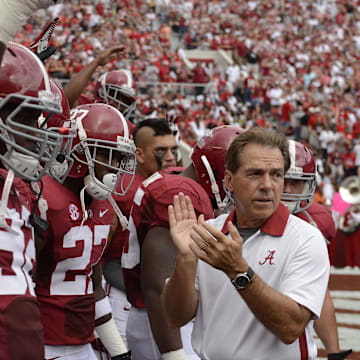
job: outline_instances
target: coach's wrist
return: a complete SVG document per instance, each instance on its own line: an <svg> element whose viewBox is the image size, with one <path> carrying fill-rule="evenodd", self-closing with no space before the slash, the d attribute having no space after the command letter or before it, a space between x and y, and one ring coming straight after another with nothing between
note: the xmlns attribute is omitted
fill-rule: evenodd
<svg viewBox="0 0 360 360"><path fill-rule="evenodd" d="M246 261L242 261L242 262L233 267L231 270L226 271L227 276L232 280L240 273L244 273L248 272L249 266L247 262Z"/></svg>
<svg viewBox="0 0 360 360"><path fill-rule="evenodd" d="M185 352L184 352L183 348L180 349L161 354L161 358L164 360L186 360Z"/></svg>
<svg viewBox="0 0 360 360"><path fill-rule="evenodd" d="M196 263L198 258L192 253L188 253L190 254L178 254L176 258L176 261L179 263L185 263L183 264L192 263Z"/></svg>

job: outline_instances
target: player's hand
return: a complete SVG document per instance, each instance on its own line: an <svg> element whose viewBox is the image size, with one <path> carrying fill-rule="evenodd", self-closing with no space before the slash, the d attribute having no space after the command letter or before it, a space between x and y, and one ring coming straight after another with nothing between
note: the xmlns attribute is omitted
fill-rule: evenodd
<svg viewBox="0 0 360 360"><path fill-rule="evenodd" d="M116 55L117 53L124 54L126 49L124 45L117 45L112 47L102 52L96 57L97 65L100 66L104 66L111 61L116 58Z"/></svg>
<svg viewBox="0 0 360 360"><path fill-rule="evenodd" d="M171 114L168 112L167 112L165 117L171 127L171 125L176 125L177 121L179 120L179 116L174 115L176 114Z"/></svg>
<svg viewBox="0 0 360 360"><path fill-rule="evenodd" d="M246 272L248 269L248 265L242 256L242 249L243 241L236 227L230 222L228 222L228 227L231 238L227 236L215 227L205 222L193 226L190 236L193 242L190 246L194 253L198 257L212 266L224 272L232 279L240 272Z"/></svg>
<svg viewBox="0 0 360 360"><path fill-rule="evenodd" d="M174 196L173 205L170 205L168 209L170 229L170 231L173 241L177 248L180 254L185 255L189 255L193 256L193 253L190 247L192 240L190 236L191 231L193 226L198 223L198 222L191 200L189 196L186 196L182 193L178 193L180 194ZM198 221L203 222L203 216L200 216Z"/></svg>

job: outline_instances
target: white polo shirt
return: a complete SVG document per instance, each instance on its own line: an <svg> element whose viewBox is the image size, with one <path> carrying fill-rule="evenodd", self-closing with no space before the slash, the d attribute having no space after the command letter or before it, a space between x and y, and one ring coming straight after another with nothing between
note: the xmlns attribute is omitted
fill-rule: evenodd
<svg viewBox="0 0 360 360"><path fill-rule="evenodd" d="M199 303L192 336L193 347L202 359L207 360L299 360L316 359L317 351L312 335L313 319L309 322L302 336L292 344L286 345L258 321L248 307L225 273L214 268L202 261L198 263L196 284L199 294ZM290 214L285 206L280 203L278 209L267 221L262 228L246 240L243 246L243 255L245 259L259 277L267 284L278 291L288 296L311 311L315 320L320 316L323 301L328 283L330 269L327 251L323 237L320 231L311 225ZM222 215L208 222L228 234L227 223L230 219L235 224L235 210L229 215Z"/></svg>

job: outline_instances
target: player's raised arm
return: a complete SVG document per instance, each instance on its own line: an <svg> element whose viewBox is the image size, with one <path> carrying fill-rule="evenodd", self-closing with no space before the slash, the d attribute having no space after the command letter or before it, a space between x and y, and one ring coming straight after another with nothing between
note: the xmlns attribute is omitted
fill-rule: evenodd
<svg viewBox="0 0 360 360"><path fill-rule="evenodd" d="M114 58L116 53L122 53L125 51L125 47L122 45L117 45L105 50L98 54L96 58L91 62L81 71L71 78L71 79L64 88L64 91L68 99L71 108L74 107L78 99L85 88L88 84L93 74L96 70L98 66L104 66Z"/></svg>

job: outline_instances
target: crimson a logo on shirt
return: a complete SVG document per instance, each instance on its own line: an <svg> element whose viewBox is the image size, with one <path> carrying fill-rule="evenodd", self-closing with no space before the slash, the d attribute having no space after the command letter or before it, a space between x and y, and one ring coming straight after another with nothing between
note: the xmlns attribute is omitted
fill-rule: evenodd
<svg viewBox="0 0 360 360"><path fill-rule="evenodd" d="M71 220L74 221L78 220L80 216L80 212L78 208L75 204L70 204L69 207L69 215Z"/></svg>
<svg viewBox="0 0 360 360"><path fill-rule="evenodd" d="M277 250L268 250L268 254L263 261L260 261L259 259L259 264L262 265L264 265L267 261L270 265L274 265L273 258L274 260L274 255L276 251Z"/></svg>

